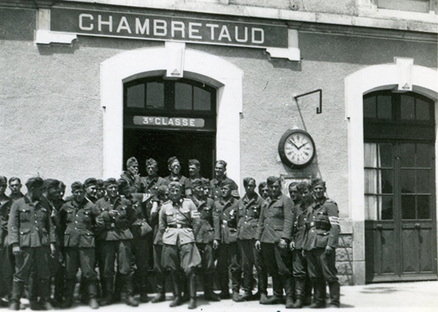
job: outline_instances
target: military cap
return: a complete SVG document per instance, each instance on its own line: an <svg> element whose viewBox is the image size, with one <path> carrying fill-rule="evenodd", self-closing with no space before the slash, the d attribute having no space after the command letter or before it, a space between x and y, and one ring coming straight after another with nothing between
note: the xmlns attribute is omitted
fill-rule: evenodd
<svg viewBox="0 0 438 312"><path fill-rule="evenodd" d="M59 181L58 187L64 189L66 188L66 186L64 182L63 181Z"/></svg>
<svg viewBox="0 0 438 312"><path fill-rule="evenodd" d="M247 177L243 179L243 184L245 188L248 184L249 186L250 181L254 181L254 183L256 183L255 179L251 177Z"/></svg>
<svg viewBox="0 0 438 312"><path fill-rule="evenodd" d="M310 190L311 187L309 183L304 181L304 182L297 183L299 184L296 186L298 191L301 192L303 192L305 190Z"/></svg>
<svg viewBox="0 0 438 312"><path fill-rule="evenodd" d="M83 186L85 187L83 188L88 188L88 187L93 185L96 186L97 186L97 180L94 178L87 178L84 182Z"/></svg>
<svg viewBox="0 0 438 312"><path fill-rule="evenodd" d="M227 166L227 162L223 160L218 160L217 159L216 164L222 164L224 167L225 169Z"/></svg>
<svg viewBox="0 0 438 312"><path fill-rule="evenodd" d="M121 178L117 180L117 184L120 190L125 189L123 188L129 187L129 185L128 181L122 178Z"/></svg>
<svg viewBox="0 0 438 312"><path fill-rule="evenodd" d="M198 179L194 179L191 183L192 183L192 187L194 188L196 187L203 186L204 184L202 180L197 178Z"/></svg>
<svg viewBox="0 0 438 312"><path fill-rule="evenodd" d="M201 162L200 164L199 160L195 159L191 159L187 161L189 162L188 163L189 167L191 165L195 165L200 168L201 166Z"/></svg>
<svg viewBox="0 0 438 312"><path fill-rule="evenodd" d="M148 158L150 159L147 159L145 163L146 167L153 165L154 166L158 166L158 164L156 160L152 158Z"/></svg>
<svg viewBox="0 0 438 312"><path fill-rule="evenodd" d="M231 196L237 199L240 199L240 196L238 191L236 190L232 190L231 192Z"/></svg>
<svg viewBox="0 0 438 312"><path fill-rule="evenodd" d="M97 179L96 183L97 187L104 187L104 181L101 179Z"/></svg>
<svg viewBox="0 0 438 312"><path fill-rule="evenodd" d="M226 179L222 181L220 187L228 186L232 186L230 187L233 188L234 184L232 180L230 179Z"/></svg>
<svg viewBox="0 0 438 312"><path fill-rule="evenodd" d="M106 187L111 186L109 185L114 185L114 184L118 186L117 181L115 178L107 178L109 179L105 180L104 185Z"/></svg>
<svg viewBox="0 0 438 312"><path fill-rule="evenodd" d="M176 181L171 181L168 185L169 190L171 187L179 187L182 191L182 184L180 182Z"/></svg>
<svg viewBox="0 0 438 312"><path fill-rule="evenodd" d="M267 178L267 184L268 186L272 185L276 182L279 181L277 182L281 182L279 177L273 176L271 176Z"/></svg>
<svg viewBox="0 0 438 312"><path fill-rule="evenodd" d="M128 166L126 167L134 166L138 166L138 160L134 157L130 157L127 161L126 165Z"/></svg>
<svg viewBox="0 0 438 312"><path fill-rule="evenodd" d="M315 186L319 185L325 188L326 186L326 182L324 180L317 178L319 179L313 179L312 181L312 185L311 183L312 188L317 187Z"/></svg>
<svg viewBox="0 0 438 312"><path fill-rule="evenodd" d="M210 188L210 183L209 179L205 178L202 178L202 180L204 187L206 187Z"/></svg>
<svg viewBox="0 0 438 312"><path fill-rule="evenodd" d="M44 180L40 177L33 177L29 179L28 179L26 183L26 187L29 189L40 187L42 187L44 183Z"/></svg>
<svg viewBox="0 0 438 312"><path fill-rule="evenodd" d="M77 190L82 190L84 189L84 185L81 182L77 181L75 182L73 182L71 186L72 193L73 192Z"/></svg>
<svg viewBox="0 0 438 312"><path fill-rule="evenodd" d="M7 185L7 178L4 176L0 176L0 185Z"/></svg>
<svg viewBox="0 0 438 312"><path fill-rule="evenodd" d="M260 190L267 186L267 183L264 181L263 181L259 183L258 188Z"/></svg>
<svg viewBox="0 0 438 312"><path fill-rule="evenodd" d="M170 166L176 161L180 162L179 161L178 158L175 156L173 156L169 158L167 164L168 162L168 166Z"/></svg>
<svg viewBox="0 0 438 312"><path fill-rule="evenodd" d="M59 180L53 179L45 179L43 183L43 187L46 189L53 188L59 188Z"/></svg>

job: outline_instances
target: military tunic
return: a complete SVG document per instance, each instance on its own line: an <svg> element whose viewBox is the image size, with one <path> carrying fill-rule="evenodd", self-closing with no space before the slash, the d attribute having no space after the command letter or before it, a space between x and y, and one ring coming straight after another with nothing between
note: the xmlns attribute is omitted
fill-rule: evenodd
<svg viewBox="0 0 438 312"><path fill-rule="evenodd" d="M127 181L129 186L129 189L130 193L137 193L142 191L141 184L141 179L139 175L133 175L128 171L123 171L121 175L121 178Z"/></svg>
<svg viewBox="0 0 438 312"><path fill-rule="evenodd" d="M9 197L5 196L0 200L0 241L0 297L7 297L10 295L12 283L13 269L14 264L13 259L11 248L8 241L8 225L9 215L12 203L12 201Z"/></svg>
<svg viewBox="0 0 438 312"><path fill-rule="evenodd" d="M246 194L239 202L239 207L238 238L238 242L240 249L243 274L243 289L246 293L252 291L253 277L253 266L255 266L258 274L258 283L259 293L267 293L267 280L266 269L260 253L255 247L255 239L260 215L264 200L258 195L256 194L251 200Z"/></svg>
<svg viewBox="0 0 438 312"><path fill-rule="evenodd" d="M210 181L211 191L211 195L214 200L220 199L221 197L221 189L222 185L227 184L231 184L231 188L232 190L236 190L239 188L238 187L235 181L230 178L226 177L222 178L224 179L219 180L216 178L215 178Z"/></svg>
<svg viewBox="0 0 438 312"><path fill-rule="evenodd" d="M195 238L193 229L198 226L199 218L199 214L195 205L191 199L181 199L177 204L169 200L163 204L159 214L159 230L163 234L162 239L163 245L162 264L164 269L173 272L183 270L187 275L193 272L193 270L201 264L201 257L195 243Z"/></svg>
<svg viewBox="0 0 438 312"><path fill-rule="evenodd" d="M61 227L65 229L64 234L64 245L66 257L66 280L74 280L79 267L81 268L81 272L87 280L96 280L95 263L95 239L94 228L96 224L96 218L100 215L100 211L95 205L84 199L83 203L77 203L75 200L65 203L60 210L60 219Z"/></svg>
<svg viewBox="0 0 438 312"><path fill-rule="evenodd" d="M234 292L238 292L240 287L241 269L240 253L237 242L238 235L237 231L238 219L239 203L234 197L230 197L227 201L221 198L214 202L215 230L215 239L221 242L220 246L219 244L217 270L220 277L222 291L226 291L228 294L228 268L231 272L232 284L232 289Z"/></svg>

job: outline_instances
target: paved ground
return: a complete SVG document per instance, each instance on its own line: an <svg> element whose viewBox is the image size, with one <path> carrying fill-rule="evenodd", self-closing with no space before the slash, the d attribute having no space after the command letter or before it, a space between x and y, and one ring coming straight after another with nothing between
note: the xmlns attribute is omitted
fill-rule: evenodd
<svg viewBox="0 0 438 312"><path fill-rule="evenodd" d="M438 281L431 282L416 282L406 283L376 284L360 286L345 286L341 287L341 311L370 311L374 312L381 311L422 311L438 311ZM268 312L275 312L296 311L294 310L286 310L283 305L261 305L256 301L240 303L235 303L231 300L224 300L220 302L208 303L202 299L202 293L198 294L198 308L193 311L212 312L244 312L248 311L255 312L259 311ZM124 304L117 304L99 309L100 312L144 311L145 310L161 312L175 312L188 311L187 304L174 308L169 308L170 294L168 294L168 301L162 303L154 304L148 303L142 304L137 308L133 308L129 307ZM92 310L85 306L77 305L68 311L79 312L91 312ZM311 311L307 307L302 310ZM334 311L338 309L325 309ZM27 306L26 310L30 311Z"/></svg>

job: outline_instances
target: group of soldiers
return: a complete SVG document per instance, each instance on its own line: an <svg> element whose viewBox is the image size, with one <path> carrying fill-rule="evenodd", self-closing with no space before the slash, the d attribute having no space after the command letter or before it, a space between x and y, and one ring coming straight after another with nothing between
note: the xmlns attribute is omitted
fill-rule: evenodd
<svg viewBox="0 0 438 312"><path fill-rule="evenodd" d="M133 293L138 293L140 302L148 302L149 282L153 278L156 295L151 301L155 303L165 301L166 281L170 279L173 296L170 307L178 306L188 301L188 309L196 309L196 279L201 279L206 301L217 301L231 298L236 302L258 300L262 304L285 304L286 308L301 308L306 305L316 309L326 307L326 290L328 284L330 295L329 307L339 307L340 285L336 276L335 258L339 232L338 208L335 202L325 197L326 189L325 182L321 180L289 184L289 195L283 194L280 177L271 177L257 186L255 179L250 177L243 179L245 194L240 198L237 184L226 175L226 161L218 160L215 164L215 177L210 180L201 177L201 163L194 159L188 162L189 177L181 176L181 163L175 156L168 159L169 175L165 178L158 176L158 163L153 159L146 160L146 177L140 177L138 160L131 156L120 179L110 178L104 181L91 178L71 184L71 196L64 198L65 186L60 180L32 177L26 182L27 194L22 195L20 178L0 177L1 246L0 251L0 295L8 304L10 310L20 310L20 298L26 293L32 310L45 310L72 307L80 268L79 294L82 301L94 309L123 299L129 306L138 306L139 302ZM272 279L273 296L268 297L268 274ZM214 293L216 279L220 295ZM10 195L4 193L9 183ZM257 279L252 275L255 267ZM257 294L252 292L257 284Z"/></svg>

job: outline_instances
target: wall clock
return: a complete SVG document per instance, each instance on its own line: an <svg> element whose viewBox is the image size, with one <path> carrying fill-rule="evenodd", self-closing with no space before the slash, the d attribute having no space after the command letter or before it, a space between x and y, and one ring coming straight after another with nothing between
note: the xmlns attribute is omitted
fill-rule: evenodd
<svg viewBox="0 0 438 312"><path fill-rule="evenodd" d="M314 157L316 149L314 142L311 136L307 131L299 129L294 129L292 130L287 130L282 136L279 142L278 149L279 154L281 159L286 165L299 168L305 167L311 163Z"/></svg>

